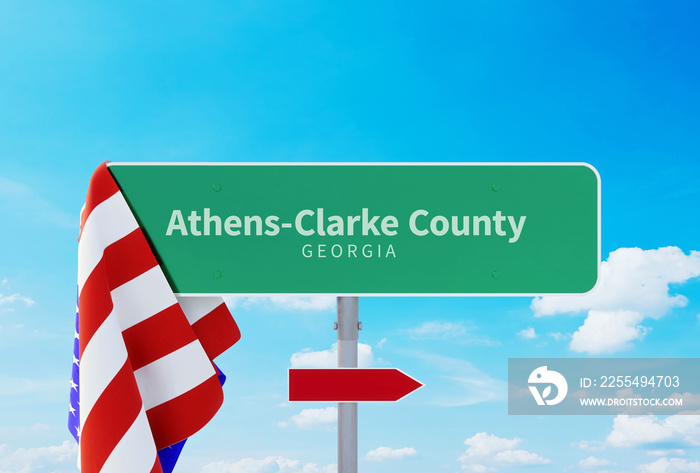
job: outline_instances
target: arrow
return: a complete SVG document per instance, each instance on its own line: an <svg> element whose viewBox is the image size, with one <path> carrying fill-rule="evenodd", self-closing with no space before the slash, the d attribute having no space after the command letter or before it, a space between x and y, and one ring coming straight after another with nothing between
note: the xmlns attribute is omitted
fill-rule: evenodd
<svg viewBox="0 0 700 473"><path fill-rule="evenodd" d="M397 369L388 369L382 368L374 369L338 368L336 369L289 369L289 401L348 402L376 402L397 401L424 385Z"/></svg>

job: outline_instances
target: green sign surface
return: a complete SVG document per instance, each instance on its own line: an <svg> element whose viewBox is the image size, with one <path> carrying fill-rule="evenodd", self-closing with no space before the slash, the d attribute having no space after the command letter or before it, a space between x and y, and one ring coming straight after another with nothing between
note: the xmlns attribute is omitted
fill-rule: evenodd
<svg viewBox="0 0 700 473"><path fill-rule="evenodd" d="M110 164L110 168L154 250L175 293L244 294L514 294L585 293L596 285L599 265L599 180L597 172L586 164L447 164L443 165L257 164Z"/></svg>

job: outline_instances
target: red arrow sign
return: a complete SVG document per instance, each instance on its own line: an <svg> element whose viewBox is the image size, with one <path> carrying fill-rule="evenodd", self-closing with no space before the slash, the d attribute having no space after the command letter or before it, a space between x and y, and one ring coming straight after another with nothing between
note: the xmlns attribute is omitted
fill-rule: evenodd
<svg viewBox="0 0 700 473"><path fill-rule="evenodd" d="M424 385L397 369L374 369L338 368L336 369L289 369L289 401L350 402L366 402L397 401Z"/></svg>

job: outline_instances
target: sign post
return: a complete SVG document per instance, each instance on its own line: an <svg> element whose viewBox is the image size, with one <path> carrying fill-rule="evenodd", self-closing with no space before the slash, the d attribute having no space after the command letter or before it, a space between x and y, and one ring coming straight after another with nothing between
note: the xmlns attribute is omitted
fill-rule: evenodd
<svg viewBox="0 0 700 473"><path fill-rule="evenodd" d="M337 297L337 329L338 351L338 368L357 368L358 364L359 312L358 297ZM338 473L356 473L358 462L358 404L354 402L338 402Z"/></svg>

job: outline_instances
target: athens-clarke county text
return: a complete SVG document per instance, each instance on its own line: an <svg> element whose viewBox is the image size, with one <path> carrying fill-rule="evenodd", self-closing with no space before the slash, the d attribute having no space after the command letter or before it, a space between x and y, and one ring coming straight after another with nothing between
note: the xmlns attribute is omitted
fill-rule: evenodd
<svg viewBox="0 0 700 473"><path fill-rule="evenodd" d="M504 215L500 209L492 215L443 215L423 209L417 209L411 213L406 222L401 222L395 215L373 215L368 208L362 208L356 215L327 215L325 208L302 209L291 219L287 220L275 215L213 215L210 208L204 208L200 211L176 209L172 210L165 236L198 237L223 236L238 237L274 237L286 231L294 232L303 237L381 236L394 237L406 227L408 232L417 237L435 236L478 237L491 237L502 238L510 244L517 243L521 236L526 222L526 216ZM344 248L339 245L332 245L326 253L326 245L303 245L302 256L335 257L396 257L395 249L390 243L383 248L379 246L374 252L372 245L348 245Z"/></svg>

